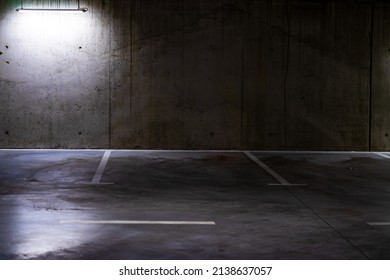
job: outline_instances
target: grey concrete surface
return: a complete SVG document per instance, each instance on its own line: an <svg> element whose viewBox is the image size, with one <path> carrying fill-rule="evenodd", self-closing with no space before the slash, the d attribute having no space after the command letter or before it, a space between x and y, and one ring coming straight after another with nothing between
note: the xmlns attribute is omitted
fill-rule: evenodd
<svg viewBox="0 0 390 280"><path fill-rule="evenodd" d="M386 31L389 25L389 17L390 7L388 4L376 3L375 13L373 18L374 20L373 24L375 28L373 37L372 62L374 66L372 69L373 74L372 79L372 148L375 150L388 150L390 143L389 134L390 116L388 111L389 101L389 88L390 86L388 77L389 73L389 60L390 48L388 47L390 43L390 38L387 31Z"/></svg>
<svg viewBox="0 0 390 280"><path fill-rule="evenodd" d="M278 152L252 152L254 156L291 184L306 184L284 186L270 185L278 182L242 152L170 151L112 151L98 184L90 183L99 168L105 151L95 150L80 151L70 150L0 150L0 259L390 259L390 226L369 226L369 222L390 222L389 208L390 154L360 153ZM74 221L214 221L215 225L97 224L68 223Z"/></svg>
<svg viewBox="0 0 390 280"><path fill-rule="evenodd" d="M21 1L0 0L0 148L122 148L229 149L368 150L388 150L387 69L388 44L387 1L217 0L185 1L131 0L81 1L81 5L90 8L86 14L19 15L15 10ZM25 0L25 5L36 6L67 1L37 1Z"/></svg>

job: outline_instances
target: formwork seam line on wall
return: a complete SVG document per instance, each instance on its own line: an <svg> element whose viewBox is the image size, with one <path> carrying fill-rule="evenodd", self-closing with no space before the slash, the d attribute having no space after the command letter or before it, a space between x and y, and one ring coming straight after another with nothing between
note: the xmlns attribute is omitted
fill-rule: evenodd
<svg viewBox="0 0 390 280"><path fill-rule="evenodd" d="M374 26L374 0L371 4L371 11L370 42L370 59L369 80L369 85L368 116L368 151L372 151L372 100L373 80L373 46Z"/></svg>
<svg viewBox="0 0 390 280"><path fill-rule="evenodd" d="M284 133L283 137L284 145L285 147L287 144L287 80L289 71L290 55L290 15L289 11L288 0L285 3L286 14L287 26L287 39L286 60L286 66L283 84L283 103L284 109L283 107L284 119Z"/></svg>
<svg viewBox="0 0 390 280"><path fill-rule="evenodd" d="M108 117L108 126L109 134L108 136L109 140L108 147L110 150L111 146L111 142L112 132L111 123L112 111L111 113L112 107L112 103L111 105L112 99L112 49L112 37L111 39L112 33L112 27L113 29L112 22L112 18L113 16L112 11L112 7L113 3L114 2L110 1L109 8L109 35L109 73L108 92L109 96Z"/></svg>

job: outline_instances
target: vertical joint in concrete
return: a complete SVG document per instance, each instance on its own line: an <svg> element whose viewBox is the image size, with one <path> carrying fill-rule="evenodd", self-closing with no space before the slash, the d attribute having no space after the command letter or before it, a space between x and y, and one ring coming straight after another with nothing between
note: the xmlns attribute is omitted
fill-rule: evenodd
<svg viewBox="0 0 390 280"><path fill-rule="evenodd" d="M372 1L371 4L371 20L370 25L371 23L370 30L370 59L369 80L369 89L368 120L368 151L372 151L372 99L373 79L373 49L374 17L374 9L375 9L374 5L374 1Z"/></svg>
<svg viewBox="0 0 390 280"><path fill-rule="evenodd" d="M285 1L286 18L287 24L287 39L286 58L286 62L284 79L283 84L283 120L284 124L283 139L283 144L285 148L287 144L287 81L289 69L290 55L290 19L289 6L288 1Z"/></svg>

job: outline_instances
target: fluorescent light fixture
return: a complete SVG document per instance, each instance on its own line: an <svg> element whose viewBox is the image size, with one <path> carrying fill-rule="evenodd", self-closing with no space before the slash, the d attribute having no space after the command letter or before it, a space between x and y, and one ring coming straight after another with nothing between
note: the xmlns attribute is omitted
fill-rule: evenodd
<svg viewBox="0 0 390 280"><path fill-rule="evenodd" d="M87 12L88 10L88 8L84 7L85 8L71 9L39 9L23 8L19 8L15 10L18 12L22 12L20 13L29 12Z"/></svg>
<svg viewBox="0 0 390 280"><path fill-rule="evenodd" d="M25 8L23 0L21 0L20 3L20 8L17 8L16 11L19 12L82 12L84 13L88 11L88 8L86 7L80 7L80 0L77 0L77 9L76 7L72 8L59 8L61 7L53 8Z"/></svg>

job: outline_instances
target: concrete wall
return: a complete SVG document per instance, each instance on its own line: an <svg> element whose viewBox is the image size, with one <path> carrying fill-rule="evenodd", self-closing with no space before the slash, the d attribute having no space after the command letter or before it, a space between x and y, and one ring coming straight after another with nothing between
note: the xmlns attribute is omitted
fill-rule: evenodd
<svg viewBox="0 0 390 280"><path fill-rule="evenodd" d="M0 148L159 148L182 149L319 149L353 150L390 149L387 125L390 121L390 113L386 109L389 84L387 63L390 45L390 7L385 1L373 3L367 1L255 0L110 0L80 1L90 9L88 13L67 15L18 14L14 11L21 1L0 0L0 137Z"/></svg>
<svg viewBox="0 0 390 280"><path fill-rule="evenodd" d="M390 150L390 66L390 3L376 3L375 6L373 21L374 30L373 34L372 65L372 110L371 114L372 132L372 141L371 145L373 150Z"/></svg>
<svg viewBox="0 0 390 280"><path fill-rule="evenodd" d="M110 70L110 38L108 6L103 6L101 1L96 1L88 14L68 14L60 16L56 14L22 14L15 11L21 1L1 1L0 26L0 102L0 147L7 148L48 148L109 147L109 98L110 86L109 82Z"/></svg>
<svg viewBox="0 0 390 280"><path fill-rule="evenodd" d="M266 1L255 2L250 9L253 13L247 24L245 42L243 123L243 142L245 148L271 147L277 149L367 149L368 145L370 61L370 30L371 8L369 4L356 4L351 1L271 1L273 5Z"/></svg>

